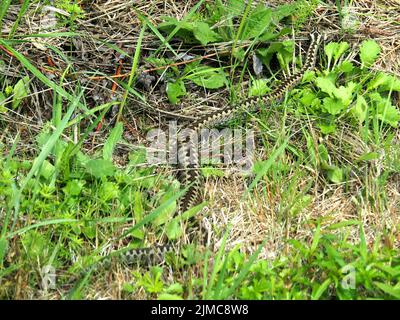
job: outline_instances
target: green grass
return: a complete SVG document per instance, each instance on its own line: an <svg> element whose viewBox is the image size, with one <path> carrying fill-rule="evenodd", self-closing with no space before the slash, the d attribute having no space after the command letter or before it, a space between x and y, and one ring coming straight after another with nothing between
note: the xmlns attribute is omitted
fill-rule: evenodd
<svg viewBox="0 0 400 320"><path fill-rule="evenodd" d="M218 165L207 164L209 193L221 189L204 203L175 218L177 204L185 189L166 168L147 165L144 146L137 141L129 142L124 135L128 128L122 120L135 101L145 102L152 97L137 84L138 73L143 65L160 68L155 74L162 75L165 86L164 98L172 105L190 99L191 94L224 91L232 103L246 96L268 93L273 83L294 66L301 68L301 57L294 55L295 40L280 41L281 37L301 30L317 5L317 1L301 1L272 9L236 1L198 2L181 21L167 16L158 26L151 17L134 9L141 22L140 33L130 55L128 77L117 80L119 93L115 101L90 105L91 91L80 81L73 55L48 44L48 50L66 65L58 78L52 79L19 46L31 44L33 38L70 41L79 36L78 20L86 17L77 0L72 4L60 0L57 7L70 13L70 17L59 16L58 23L68 31L21 35L25 15L33 1L24 1L9 33L0 36L0 68L9 63L9 54L22 69L19 76L0 75L0 299L27 298L84 299L96 297L162 299L400 299L399 219L398 182L400 172L399 109L395 102L400 90L400 79L386 72L375 72L372 68L382 49L377 42L368 39L351 47L346 41L325 43L321 50L316 70L306 74L301 84L287 94L283 102L264 107L256 114L244 113L225 125L235 128L254 128L256 133L257 158L250 175L235 180L219 177L225 173ZM209 220L212 246L202 249L195 241L166 256L165 264L146 268L140 265L126 266L118 257L125 250L168 240L184 242L199 215ZM37 95L50 102L51 114L34 128L21 130L9 120L18 115L28 115L37 107L31 95ZM212 60L202 59L202 52L193 51L192 62L174 65L179 53L176 41L184 48L199 47L210 48L231 42L229 54L216 54ZM43 288L43 268L50 265L57 271L57 290ZM100 122L113 107L118 107L118 123L93 135ZM135 110L134 125L143 134L155 124ZM254 77L249 54L254 52L262 65L264 80ZM3 1L0 8L0 30L3 25L12 1ZM94 43L128 55L125 51L113 43L95 39ZM98 264L111 248L111 269ZM87 70L85 75L107 75L103 70ZM247 92L241 93L238 89L244 81L248 81ZM150 37L156 45L148 51ZM120 151L128 149L124 162ZM336 2L340 16L343 8Z"/></svg>

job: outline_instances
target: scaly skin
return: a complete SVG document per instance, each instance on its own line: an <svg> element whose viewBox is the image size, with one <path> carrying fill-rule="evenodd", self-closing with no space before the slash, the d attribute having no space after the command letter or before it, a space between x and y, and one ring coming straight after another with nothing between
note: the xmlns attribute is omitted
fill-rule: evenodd
<svg viewBox="0 0 400 320"><path fill-rule="evenodd" d="M318 49L322 39L322 35L318 34L311 34L311 43L307 53L306 60L303 67L298 72L284 80L274 91L266 95L247 98L237 104L230 105L221 110L215 111L200 118L187 126L189 133L185 138L178 141L180 147L178 151L179 166L180 172L180 180L183 186L189 187L180 204L179 209L181 214L196 205L200 197L201 185L201 177L199 169L199 158L196 138L201 129L206 128L210 128L234 116L236 112L243 110L250 112L255 111L262 105L266 106L283 98L285 93L289 91L300 82L305 72L314 68L316 61ZM148 248L128 250L122 253L125 262L129 264L135 261L151 261L155 259L160 260L166 252L174 250L173 245L169 244ZM100 264L105 263L101 261Z"/></svg>

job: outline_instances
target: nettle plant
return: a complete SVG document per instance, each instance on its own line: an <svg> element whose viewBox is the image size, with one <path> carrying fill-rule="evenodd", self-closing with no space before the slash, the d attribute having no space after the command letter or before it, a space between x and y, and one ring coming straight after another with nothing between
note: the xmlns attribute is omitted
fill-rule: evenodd
<svg viewBox="0 0 400 320"><path fill-rule="evenodd" d="M380 55L381 47L373 40L365 40L360 45L358 54L360 63L358 65L343 58L344 54L349 50L350 46L347 42L331 42L325 46L324 51L327 58L327 64L325 69L307 73L302 81L308 85L293 91L293 95L299 103L298 111L304 113L315 115L320 118L319 126L323 134L335 133L337 120L347 116L350 121L355 121L366 128L372 123L379 123L379 126L388 125L396 128L400 120L400 110L392 104L392 93L400 90L400 79L384 72L371 72L370 68Z"/></svg>

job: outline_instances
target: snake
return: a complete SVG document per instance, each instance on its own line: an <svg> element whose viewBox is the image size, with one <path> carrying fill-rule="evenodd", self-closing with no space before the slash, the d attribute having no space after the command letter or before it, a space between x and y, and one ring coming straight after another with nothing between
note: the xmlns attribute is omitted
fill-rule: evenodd
<svg viewBox="0 0 400 320"><path fill-rule="evenodd" d="M188 134L182 138L178 138L179 147L178 152L179 182L186 187L186 191L178 206L178 213L181 214L199 203L202 187L202 180L199 161L197 142L193 138L204 128L211 128L216 125L226 121L235 116L237 112L241 110L249 112L256 112L262 105L266 106L283 99L286 93L300 83L305 73L314 69L316 64L317 56L319 47L324 37L319 32L315 31L310 34L310 43L303 66L299 70L283 80L274 90L267 94L260 96L252 96L244 99L238 103L233 103L222 108L207 114L199 118L186 126ZM119 250L125 263L130 264L139 261L143 261L150 262L155 260L159 261L168 252L174 250L174 244L168 244L163 245L159 245L147 248Z"/></svg>

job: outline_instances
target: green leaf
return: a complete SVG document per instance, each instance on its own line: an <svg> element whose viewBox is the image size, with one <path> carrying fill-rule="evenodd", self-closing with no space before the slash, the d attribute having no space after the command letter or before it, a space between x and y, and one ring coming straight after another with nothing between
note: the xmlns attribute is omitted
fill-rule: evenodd
<svg viewBox="0 0 400 320"><path fill-rule="evenodd" d="M312 294L311 295L311 299L314 300L319 300L322 295L328 288L331 283L331 279L326 279L321 285L317 285L313 290Z"/></svg>
<svg viewBox="0 0 400 320"><path fill-rule="evenodd" d="M269 81L265 79L257 79L251 82L253 83L249 89L249 95L250 97L255 96L261 96L271 91L271 89L268 85Z"/></svg>
<svg viewBox="0 0 400 320"><path fill-rule="evenodd" d="M379 103L376 110L378 118L379 119L385 123L386 123L395 128L397 128L398 124L400 120L400 112L395 106L391 105L390 101L386 101L385 103Z"/></svg>
<svg viewBox="0 0 400 320"><path fill-rule="evenodd" d="M365 161L369 161L379 159L380 157L379 153L375 152L367 152L369 153L365 153L359 157L356 161L358 162Z"/></svg>
<svg viewBox="0 0 400 320"><path fill-rule="evenodd" d="M322 106L324 110L330 114L335 115L339 114L340 113L344 110L345 106L343 104L341 100L334 98L328 97L323 99L323 103Z"/></svg>
<svg viewBox="0 0 400 320"><path fill-rule="evenodd" d="M0 238L0 268L3 264L3 263L6 253L8 245L8 242L4 235L1 237Z"/></svg>
<svg viewBox="0 0 400 320"><path fill-rule="evenodd" d="M122 122L118 122L114 128L112 130L104 145L103 152L103 159L106 160L111 161L113 152L116 145L120 140L122 136L123 130L123 126Z"/></svg>
<svg viewBox="0 0 400 320"><path fill-rule="evenodd" d="M163 293L158 296L157 300L183 300L183 298L181 296L173 294L165 293Z"/></svg>
<svg viewBox="0 0 400 320"><path fill-rule="evenodd" d="M324 92L327 93L332 99L334 96L334 92L336 92L336 88L337 89L333 80L327 77L317 77L315 80L316 85Z"/></svg>
<svg viewBox="0 0 400 320"><path fill-rule="evenodd" d="M179 80L175 82L168 82L167 85L166 90L169 101L173 104L177 104L179 101L179 97L184 96L186 93L186 89L183 81L181 80Z"/></svg>
<svg viewBox="0 0 400 320"><path fill-rule="evenodd" d="M172 240L177 239L182 235L182 231L181 226L178 220L174 219L173 218L166 226L166 232L168 239Z"/></svg>
<svg viewBox="0 0 400 320"><path fill-rule="evenodd" d="M48 180L52 177L55 172L55 168L48 160L44 160L40 170L40 177L41 175L44 179Z"/></svg>
<svg viewBox="0 0 400 320"><path fill-rule="evenodd" d="M76 180L71 180L67 182L67 185L63 188L63 192L68 196L78 196L81 192L86 182L87 181L82 180L78 180L74 179Z"/></svg>
<svg viewBox="0 0 400 320"><path fill-rule="evenodd" d="M349 106L350 105L352 101L352 97L354 90L357 86L354 82L350 82L344 87L345 86L341 86L334 91L334 93L335 97L341 100L345 107Z"/></svg>
<svg viewBox="0 0 400 320"><path fill-rule="evenodd" d="M376 41L372 40L364 40L361 45L360 50L360 55L362 66L362 68L371 66L376 60L378 57L381 51L381 49L379 45Z"/></svg>
<svg viewBox="0 0 400 320"><path fill-rule="evenodd" d="M337 128L336 124L335 123L327 122L322 122L318 124L318 126L321 130L321 133L325 135L330 134L336 132Z"/></svg>
<svg viewBox="0 0 400 320"><path fill-rule="evenodd" d="M368 84L367 89L369 90L378 89L378 88L382 91L400 91L400 79L394 76L389 75L383 72L379 72Z"/></svg>
<svg viewBox="0 0 400 320"><path fill-rule="evenodd" d="M87 172L97 178L100 178L108 176L113 176L115 171L115 168L112 162L108 160L100 159L94 159L96 160L91 160L89 161L85 164Z"/></svg>
<svg viewBox="0 0 400 320"><path fill-rule="evenodd" d="M26 76L25 77L21 79L16 83L14 87L13 92L12 108L15 109L19 106L23 99L24 98L28 96L29 92L28 81L29 83L29 78L30 77Z"/></svg>
<svg viewBox="0 0 400 320"><path fill-rule="evenodd" d="M225 74L222 70L218 68L214 68L206 66L201 66L196 69L192 74L186 76L186 78L192 81L196 84L205 88L210 89L215 89L220 88L227 84L227 80Z"/></svg>
<svg viewBox="0 0 400 320"><path fill-rule="evenodd" d="M193 33L196 39L204 46L211 42L215 42L223 39L217 33L213 31L207 23L201 22L196 22L194 25L193 29Z"/></svg>
<svg viewBox="0 0 400 320"><path fill-rule="evenodd" d="M257 50L257 54L260 58L264 65L269 66L271 60L275 53L282 68L286 68L288 64L293 58L294 42L290 40L288 41L273 43L267 48L262 48Z"/></svg>
<svg viewBox="0 0 400 320"><path fill-rule="evenodd" d="M328 170L327 174L329 179L332 183L340 183L344 181L344 170L339 168L336 168Z"/></svg>
<svg viewBox="0 0 400 320"><path fill-rule="evenodd" d="M273 12L270 8L266 8L265 6L260 4L254 9L248 17L246 26L241 36L241 40L247 40L255 38L261 36L264 32L268 30L268 28L272 21Z"/></svg>
<svg viewBox="0 0 400 320"><path fill-rule="evenodd" d="M355 118L356 118L362 123L365 121L368 115L368 106L367 102L363 96L359 95L358 94L356 104L352 109L351 107L351 112Z"/></svg>
<svg viewBox="0 0 400 320"><path fill-rule="evenodd" d="M229 15L231 17L239 16L244 10L246 5L246 2L242 0L228 0L225 10Z"/></svg>
<svg viewBox="0 0 400 320"><path fill-rule="evenodd" d="M8 110L5 107L5 102L6 98L4 94L1 91L0 93L0 114L1 112L5 112Z"/></svg>
<svg viewBox="0 0 400 320"><path fill-rule="evenodd" d="M374 285L380 289L387 294L388 294L393 297L397 299L400 299L400 288L395 288L391 286L384 283L376 282L374 282Z"/></svg>
<svg viewBox="0 0 400 320"><path fill-rule="evenodd" d="M324 49L326 56L327 54L328 60L328 65L329 67L331 63L335 53L337 51L338 47L338 43L334 42L331 42L325 46Z"/></svg>
<svg viewBox="0 0 400 320"><path fill-rule="evenodd" d="M202 175L207 178L208 177L224 177L225 175L224 171L220 169L211 167L205 167L201 168Z"/></svg>
<svg viewBox="0 0 400 320"><path fill-rule="evenodd" d="M338 45L337 49L334 53L334 57L335 61L339 61L338 60L349 48L350 47L348 43L346 42L340 42Z"/></svg>
<svg viewBox="0 0 400 320"><path fill-rule="evenodd" d="M349 73L353 71L354 69L354 65L349 61L344 61L339 65L337 66L338 70L344 73Z"/></svg>

